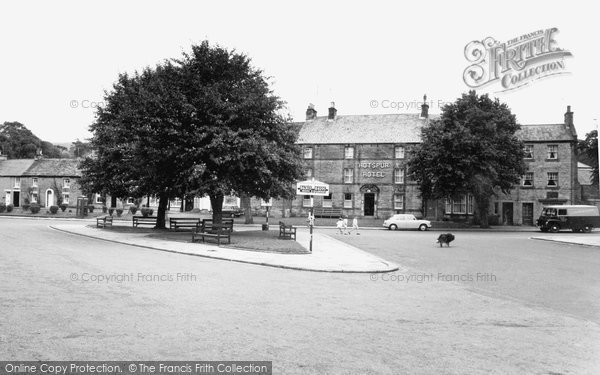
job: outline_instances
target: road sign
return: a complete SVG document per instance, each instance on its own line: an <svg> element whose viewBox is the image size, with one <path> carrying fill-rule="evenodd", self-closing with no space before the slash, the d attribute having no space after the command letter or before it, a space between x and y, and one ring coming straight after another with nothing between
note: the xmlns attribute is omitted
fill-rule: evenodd
<svg viewBox="0 0 600 375"><path fill-rule="evenodd" d="M265 201L261 199L261 207L271 207L272 205L272 198L271 198L267 201Z"/></svg>
<svg viewBox="0 0 600 375"><path fill-rule="evenodd" d="M305 181L297 182L297 195L311 195L328 196L330 191L329 189L329 185L325 183L319 181L313 180L309 180Z"/></svg>

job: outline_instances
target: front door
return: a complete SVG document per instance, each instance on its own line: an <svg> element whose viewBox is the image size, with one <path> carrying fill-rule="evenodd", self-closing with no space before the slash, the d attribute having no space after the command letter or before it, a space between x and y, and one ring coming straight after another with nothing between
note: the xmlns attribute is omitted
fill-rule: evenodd
<svg viewBox="0 0 600 375"><path fill-rule="evenodd" d="M14 191L13 194L13 203L14 207L19 207L20 205L20 192L18 191Z"/></svg>
<svg viewBox="0 0 600 375"><path fill-rule="evenodd" d="M511 202L503 202L502 205L502 221L504 225L513 225L513 203Z"/></svg>
<svg viewBox="0 0 600 375"><path fill-rule="evenodd" d="M533 226L533 203L523 203L522 212L522 217L523 225Z"/></svg>
<svg viewBox="0 0 600 375"><path fill-rule="evenodd" d="M54 205L54 194L53 190L49 189L46 192L46 207L48 208Z"/></svg>
<svg viewBox="0 0 600 375"><path fill-rule="evenodd" d="M364 216L374 216L375 204L375 194L373 193L365 193L364 196Z"/></svg>

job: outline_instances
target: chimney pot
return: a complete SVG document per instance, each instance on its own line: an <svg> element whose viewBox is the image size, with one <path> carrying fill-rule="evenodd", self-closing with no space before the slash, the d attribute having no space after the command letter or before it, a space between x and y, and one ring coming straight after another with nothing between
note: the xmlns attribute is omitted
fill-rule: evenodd
<svg viewBox="0 0 600 375"><path fill-rule="evenodd" d="M331 102L331 107L329 108L328 119L328 120L332 120L335 119L337 113L337 109L335 107L335 102Z"/></svg>
<svg viewBox="0 0 600 375"><path fill-rule="evenodd" d="M312 120L316 118L317 114L317 112L314 107L314 104L310 103L306 111L306 121Z"/></svg>
<svg viewBox="0 0 600 375"><path fill-rule="evenodd" d="M421 107L421 113L420 118L428 118L428 112L429 106L427 103L427 97L425 94L423 98L424 100L424 102Z"/></svg>

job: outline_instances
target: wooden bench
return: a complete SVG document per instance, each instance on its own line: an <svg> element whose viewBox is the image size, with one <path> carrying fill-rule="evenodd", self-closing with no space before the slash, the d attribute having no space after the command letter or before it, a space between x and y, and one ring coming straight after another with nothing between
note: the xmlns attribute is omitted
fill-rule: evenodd
<svg viewBox="0 0 600 375"><path fill-rule="evenodd" d="M295 227L291 225L287 225L286 226L284 222L279 221L279 237L285 239L292 239L296 240L296 227Z"/></svg>
<svg viewBox="0 0 600 375"><path fill-rule="evenodd" d="M133 216L132 219L132 223L133 227L136 227L140 225L151 225L156 226L157 217L155 216L146 216L148 217L142 216Z"/></svg>
<svg viewBox="0 0 600 375"><path fill-rule="evenodd" d="M215 224L211 222L204 222L204 219L203 222L192 234L192 242L196 241L198 237L202 238L202 241L205 242L205 239L208 238L216 239L219 246L222 238L228 240L228 244L231 243L231 234L233 230L233 221L224 222L220 224Z"/></svg>
<svg viewBox="0 0 600 375"><path fill-rule="evenodd" d="M113 217L109 216L104 216L102 217L97 217L97 227L103 228L108 227L112 227L113 221Z"/></svg>
<svg viewBox="0 0 600 375"><path fill-rule="evenodd" d="M169 225L170 229L185 228L197 228L198 225L201 224L201 219L197 218L183 217L171 217L173 218L169 218Z"/></svg>
<svg viewBox="0 0 600 375"><path fill-rule="evenodd" d="M317 217L322 217L320 218L326 217L331 218L338 217L342 216L342 209L340 208L315 208L314 211L314 216Z"/></svg>

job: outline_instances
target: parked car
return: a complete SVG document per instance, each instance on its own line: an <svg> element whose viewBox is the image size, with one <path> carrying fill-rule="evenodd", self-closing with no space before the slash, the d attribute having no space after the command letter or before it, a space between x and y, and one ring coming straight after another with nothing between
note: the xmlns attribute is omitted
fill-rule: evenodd
<svg viewBox="0 0 600 375"><path fill-rule="evenodd" d="M555 205L544 207L540 216L536 223L542 232L557 232L562 229L570 229L574 232L591 232L594 227L600 227L600 216L598 207L594 206L580 205Z"/></svg>
<svg viewBox="0 0 600 375"><path fill-rule="evenodd" d="M233 206L224 206L222 209L222 216L225 217L239 217L243 215L244 215L244 211L242 208Z"/></svg>
<svg viewBox="0 0 600 375"><path fill-rule="evenodd" d="M431 226L431 222L427 220L423 220L417 219L414 215L410 214L395 214L388 219L384 221L383 226L390 230L403 229L417 229L421 231L428 230Z"/></svg>

